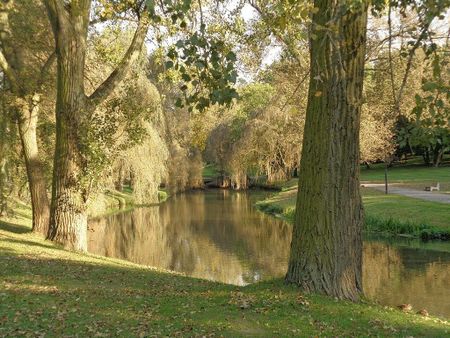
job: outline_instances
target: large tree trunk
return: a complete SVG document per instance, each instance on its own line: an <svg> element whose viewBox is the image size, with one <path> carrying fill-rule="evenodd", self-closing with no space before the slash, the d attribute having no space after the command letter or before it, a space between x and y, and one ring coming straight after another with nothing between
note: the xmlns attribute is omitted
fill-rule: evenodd
<svg viewBox="0 0 450 338"><path fill-rule="evenodd" d="M315 0L315 6L318 10L313 17L312 37L310 42L311 70L307 113L299 178L299 190L289 265L285 281L294 283L307 291L323 293L342 299L357 300L362 289L361 281L362 261L362 244L361 231L363 220L363 212L359 186L359 131L362 94L367 15L367 8L364 2L352 5L352 10L345 6L351 2L332 0Z"/></svg>
<svg viewBox="0 0 450 338"><path fill-rule="evenodd" d="M39 110L39 95L34 95L28 103L25 99L17 99L21 101L18 119L19 131L27 173L32 207L32 231L46 235L48 231L49 223L49 217L50 211L46 185L46 181L44 173L44 165L39 155L37 139L37 126Z"/></svg>
<svg viewBox="0 0 450 338"><path fill-rule="evenodd" d="M62 244L68 248L81 251L87 251L87 203L89 191L89 172L88 164L89 160L88 141L85 137L90 115L114 90L125 77L132 64L138 59L149 25L149 19L145 9L140 14L135 34L128 49L118 66L109 76L88 98L85 94L84 87L85 58L87 46L86 42L90 17L91 0L72 0L69 5L59 0L44 0L53 29L56 45L57 65L56 140L55 150L52 195L50 226L48 238Z"/></svg>
<svg viewBox="0 0 450 338"><path fill-rule="evenodd" d="M87 31L89 16L89 1L84 1L79 8L72 8L73 13L69 19L70 13L65 13L59 18L60 22L54 27L57 57L57 90L56 113L56 138L54 162L50 226L48 238L70 249L81 251L87 251L87 186L85 169L86 165L82 153L80 137L86 116L87 101L84 89L84 73Z"/></svg>

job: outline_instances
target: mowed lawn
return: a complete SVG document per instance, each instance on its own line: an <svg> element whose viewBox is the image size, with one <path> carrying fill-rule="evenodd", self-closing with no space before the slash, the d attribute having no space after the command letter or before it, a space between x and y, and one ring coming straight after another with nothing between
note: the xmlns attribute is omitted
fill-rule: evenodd
<svg viewBox="0 0 450 338"><path fill-rule="evenodd" d="M374 217L383 220L390 220L410 223L419 225L423 224L431 226L444 228L450 230L450 205L448 204L426 201L408 197L392 194L385 195L384 193L370 188L361 188L366 215L368 217ZM258 205L262 210L283 215L288 219L292 221L296 203L297 189L292 185L296 183L291 181L291 185L284 187L284 190L263 201L259 202Z"/></svg>
<svg viewBox="0 0 450 338"><path fill-rule="evenodd" d="M159 337L163 336L210 337L237 337L260 336L266 337L357 336L400 337L415 336L444 337L450 333L450 324L446 321L431 317L427 318L417 315L363 301L357 304L317 295L304 295L294 286L285 285L282 279L240 287L186 277L165 271L160 271L119 260L66 251L29 233L29 220L25 220L22 225L17 225L18 219L12 219L8 224L0 223L0 337L72 336L87 337Z"/></svg>
<svg viewBox="0 0 450 338"><path fill-rule="evenodd" d="M398 195L391 194L385 195L383 192L368 188L362 188L363 201L366 215L383 219L388 219L399 220L406 222L421 224L427 224L433 226L441 227L450 229L450 206L449 204L426 201Z"/></svg>
<svg viewBox="0 0 450 338"><path fill-rule="evenodd" d="M450 191L450 157L438 168L425 166L421 163L396 164L392 167L388 169L388 183L398 183L403 186L414 189L423 190L425 186L434 185L439 182L441 186L441 191ZM385 170L383 164L377 164L368 169L362 165L361 170L361 182L383 183L385 179Z"/></svg>

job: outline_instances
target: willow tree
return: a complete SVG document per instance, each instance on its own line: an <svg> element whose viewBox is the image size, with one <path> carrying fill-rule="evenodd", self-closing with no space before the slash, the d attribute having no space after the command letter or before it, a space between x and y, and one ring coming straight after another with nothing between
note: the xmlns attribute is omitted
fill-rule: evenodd
<svg viewBox="0 0 450 338"><path fill-rule="evenodd" d="M88 31L91 18L91 0L73 0L69 2L61 0L44 0L52 27L56 44L57 68L56 132L56 143L55 147L50 224L48 238L62 244L68 248L82 251L86 251L87 247L86 235L87 231L87 205L90 189L90 180L88 176L89 154L89 145L85 139L86 131L89 127L89 119L96 109L114 90L125 77L130 67L139 56L149 25L149 18L142 1L133 1L135 6L130 6L138 19L137 27L129 47L118 66L94 92L88 96L85 91L84 81Z"/></svg>
<svg viewBox="0 0 450 338"><path fill-rule="evenodd" d="M359 132L363 82L367 16L367 5L365 1L338 0L315 0L310 37L310 54L311 60L310 83L299 177L299 189L289 264L286 280L299 285L303 290L323 293L343 299L357 300L362 288L362 243L361 232L363 220L363 211L359 187Z"/></svg>
<svg viewBox="0 0 450 338"><path fill-rule="evenodd" d="M95 162L96 152L89 140L92 116L100 105L117 89L140 54L150 23L175 25L177 32L189 36L186 13L190 10L191 0L168 1L144 0L120 0L116 1L102 0L45 0L56 43L57 69L56 138L50 224L48 238L60 243L69 248L82 251L86 251L87 215L87 204L91 189L92 179L96 169L90 163ZM178 40L168 53L169 60L165 63L167 69L173 67L180 73L184 83L179 89L184 93L177 102L178 107L188 105L191 112L194 108L201 110L211 103L229 104L236 95L236 91L228 83L235 83L237 75L233 65L236 56L219 41L208 38L204 23L200 19L200 28L184 40ZM137 27L130 45L115 70L90 95L86 95L84 79L88 32L90 20L97 15L100 22L114 16L117 12L119 20L123 20L124 15L131 14L137 22ZM208 84L207 98L200 93L199 85L203 82ZM224 76L218 76L218 72Z"/></svg>
<svg viewBox="0 0 450 338"><path fill-rule="evenodd" d="M9 114L18 126L26 168L31 199L32 209L32 231L47 234L49 219L49 203L47 192L44 161L39 153L37 131L43 93L46 91L48 96L49 89L44 88L45 78L55 59L54 48L49 40L50 28L47 22L42 20L41 15L45 10L39 2L34 0L0 1L0 67L5 75L8 86L8 101ZM29 35L33 35L35 42L30 45L29 40Z"/></svg>

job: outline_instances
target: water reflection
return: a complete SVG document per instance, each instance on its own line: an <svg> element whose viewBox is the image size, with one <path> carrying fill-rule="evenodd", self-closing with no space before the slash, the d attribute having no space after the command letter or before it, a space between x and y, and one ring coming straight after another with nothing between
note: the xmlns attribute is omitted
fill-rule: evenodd
<svg viewBox="0 0 450 338"><path fill-rule="evenodd" d="M404 247L401 243L392 243L369 240L364 244L363 277L363 284L365 293L369 298L378 300L381 304L396 305L403 303L411 303L415 309L426 309L432 314L450 318L450 252L427 250L419 248Z"/></svg>
<svg viewBox="0 0 450 338"><path fill-rule="evenodd" d="M250 193L241 193L225 190L213 190L178 195L159 207L143 208L120 214L90 221L89 251L97 254L125 259L140 264L160 267L185 273L191 276L224 282L230 284L243 285L268 278L284 276L287 266L291 234L291 226L283 221L268 216L255 210L252 203L263 197L264 192ZM364 245L364 258L363 281L366 295L384 304L395 305L402 303L411 303L416 308L425 308L433 314L450 316L450 253L399 246L377 240L367 240Z"/></svg>
<svg viewBox="0 0 450 338"><path fill-rule="evenodd" d="M89 251L97 254L125 259L141 264L156 266L185 273L191 276L240 285L251 283L267 277L283 275L288 254L291 230L289 225L254 210L253 206L255 195L219 190L205 193L200 192L178 195L159 207L137 209L130 212L91 221L89 226L94 230L89 237Z"/></svg>

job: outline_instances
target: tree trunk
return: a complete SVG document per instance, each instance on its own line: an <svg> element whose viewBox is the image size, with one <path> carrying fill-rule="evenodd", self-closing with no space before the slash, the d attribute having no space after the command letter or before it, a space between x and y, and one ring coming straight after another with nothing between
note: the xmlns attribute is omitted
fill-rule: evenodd
<svg viewBox="0 0 450 338"><path fill-rule="evenodd" d="M18 120L19 131L27 173L29 188L31 197L32 211L32 231L41 234L46 235L49 227L49 218L50 212L44 172L44 165L39 155L37 139L37 126L39 110L39 96L35 95L28 101L20 98L21 104Z"/></svg>
<svg viewBox="0 0 450 338"><path fill-rule="evenodd" d="M424 161L425 165L429 166L430 164L430 152L428 148L427 147L424 151L423 156L422 154Z"/></svg>
<svg viewBox="0 0 450 338"><path fill-rule="evenodd" d="M116 190L121 192L123 191L124 181L124 171L125 171L122 164L121 163L117 169L118 170L118 174L115 181L115 188Z"/></svg>
<svg viewBox="0 0 450 338"><path fill-rule="evenodd" d="M363 211L359 187L359 135L367 20L367 5L363 2L356 4L350 9L346 7L347 1L323 0L316 0L314 5L318 10L313 17L313 25L310 43L311 69L307 112L299 177L299 189L289 264L286 281L297 284L307 292L319 292L342 299L357 300L362 289L361 277L362 265L362 237Z"/></svg>
<svg viewBox="0 0 450 338"><path fill-rule="evenodd" d="M8 145L7 136L7 132L8 128L7 119L5 118L6 114L4 109L4 105L0 101L0 217L5 215L7 211L7 193L6 195L8 177L7 172L7 160L6 149Z"/></svg>
<svg viewBox="0 0 450 338"><path fill-rule="evenodd" d="M90 12L92 0L72 0L69 5L59 0L44 0L53 30L56 44L57 66L56 134L52 195L50 226L48 238L62 244L67 248L83 251L87 251L87 203L89 192L89 179L88 168L89 156L87 140L84 136L86 131L90 127L88 122L91 114L114 90L125 77L132 64L138 59L150 22L145 8L140 14L137 27L129 48L116 68L100 86L93 92L89 98L85 96L84 85L85 59L87 46L86 42L90 17Z"/></svg>
<svg viewBox="0 0 450 338"><path fill-rule="evenodd" d="M57 62L57 89L56 112L56 137L53 178L50 226L47 238L63 245L67 248L80 251L87 251L87 185L85 172L86 162L82 155L80 136L84 120L87 116L87 102L84 89L84 73L88 19L88 11L89 7L85 7L84 14L70 19L78 22L73 23L64 21L54 28L56 42ZM80 8L80 13L84 9ZM64 20L63 16L60 20Z"/></svg>
<svg viewBox="0 0 450 338"><path fill-rule="evenodd" d="M440 162L444 151L444 147L439 144L435 144L437 145L433 148L433 166L435 167L439 167Z"/></svg>

